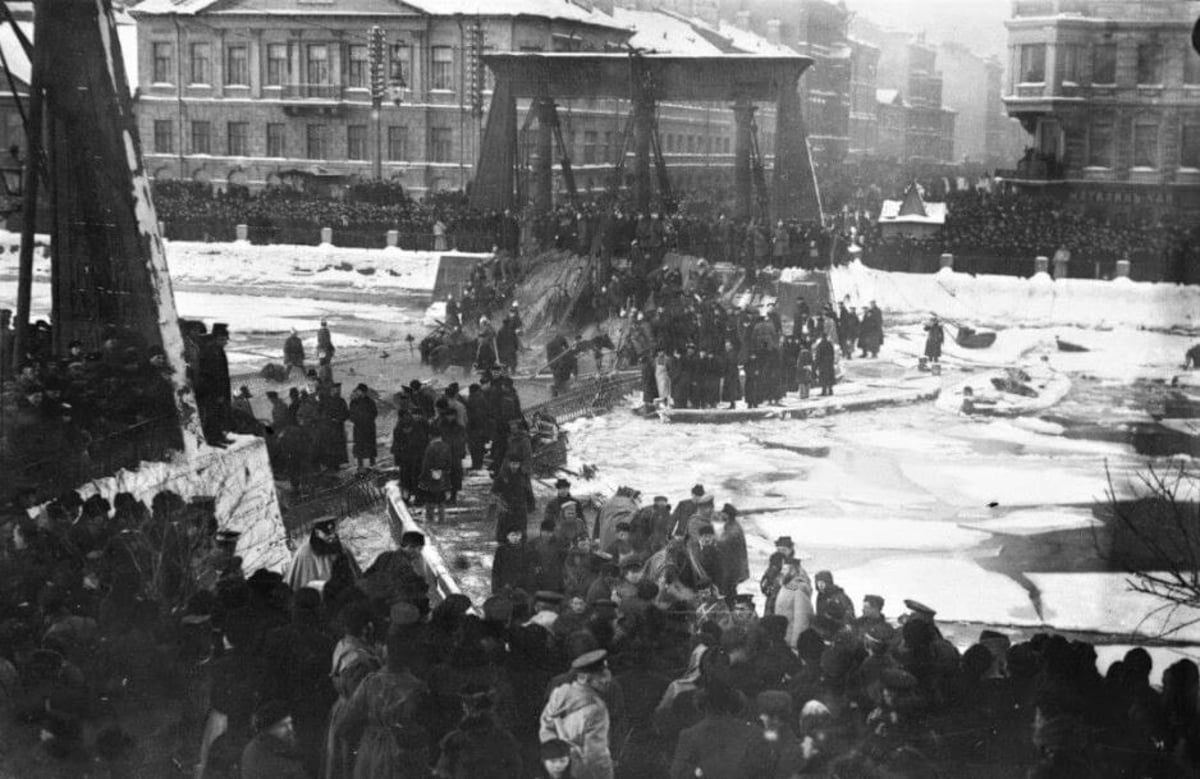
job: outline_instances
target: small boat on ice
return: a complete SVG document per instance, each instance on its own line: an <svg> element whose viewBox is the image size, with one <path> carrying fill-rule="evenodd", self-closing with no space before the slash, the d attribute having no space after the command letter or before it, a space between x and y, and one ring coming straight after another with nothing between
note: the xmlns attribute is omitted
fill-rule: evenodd
<svg viewBox="0 0 1200 779"><path fill-rule="evenodd" d="M1067 375L1048 368L1030 369L1007 368L980 372L943 389L935 404L947 412L984 416L1018 416L1040 412L1050 408L1062 400L1071 389L1071 381Z"/></svg>
<svg viewBox="0 0 1200 779"><path fill-rule="evenodd" d="M1056 336L1056 344L1059 351L1068 352L1087 352L1091 350L1088 348L1071 342L1065 341Z"/></svg>
<svg viewBox="0 0 1200 779"><path fill-rule="evenodd" d="M960 347L970 349L981 349L990 347L996 341L997 333L990 331L976 331L970 327L960 326L957 330L955 341Z"/></svg>

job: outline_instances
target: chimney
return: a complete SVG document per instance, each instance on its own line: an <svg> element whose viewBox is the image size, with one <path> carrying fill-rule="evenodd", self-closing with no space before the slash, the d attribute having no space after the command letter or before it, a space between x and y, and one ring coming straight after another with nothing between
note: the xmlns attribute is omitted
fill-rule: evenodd
<svg viewBox="0 0 1200 779"><path fill-rule="evenodd" d="M750 11L742 10L736 13L735 22L735 26L739 29L746 31L750 31Z"/></svg>
<svg viewBox="0 0 1200 779"><path fill-rule="evenodd" d="M778 19L772 19L767 21L766 26L766 38L768 42L774 45L781 45L781 21Z"/></svg>

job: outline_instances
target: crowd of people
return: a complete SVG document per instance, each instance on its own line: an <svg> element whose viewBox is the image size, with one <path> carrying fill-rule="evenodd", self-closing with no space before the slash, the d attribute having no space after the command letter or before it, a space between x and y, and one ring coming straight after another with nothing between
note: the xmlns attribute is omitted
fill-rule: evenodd
<svg viewBox="0 0 1200 779"><path fill-rule="evenodd" d="M151 345L129 328L107 327L100 335L100 348L86 351L81 341L71 340L64 354L54 352L51 325L40 319L31 326L22 369L14 374L10 361L15 339L10 325L11 311L0 309L0 401L3 405L0 453L3 471L13 484L46 489L78 482L150 459L181 446L170 373L162 346Z"/></svg>
<svg viewBox="0 0 1200 779"><path fill-rule="evenodd" d="M701 260L685 281L681 271L665 266L649 275L643 285L654 304L647 315L640 313L622 349L632 364L641 365L644 404L683 408L735 408L740 400L749 408L780 404L786 394L795 392L806 399L815 385L822 395L830 395L837 380L837 359L877 357L884 338L883 314L873 302L860 313L843 300L836 311L827 304L814 313L805 297L797 298L789 332L774 302L763 308L736 309L720 298L721 281L707 263Z"/></svg>
<svg viewBox="0 0 1200 779"><path fill-rule="evenodd" d="M878 594L852 599L826 570L809 577L791 537L779 537L762 578L751 583L737 510L698 485L674 509L665 495L642 507L638 491L624 487L601 505L574 497L562 481L541 512L540 531L531 541L514 525L495 554L492 595L478 604L459 594L438 599L420 533L410 532L363 570L338 535L336 520L317 522L284 572L242 570L237 534L218 530L210 503L159 493L148 508L126 493L107 500L68 492L43 507L23 494L5 517L0 615L0 706L55 759L128 776L148 750L122 722L121 709L172 700L193 776L249 779L378 778L500 779L646 777L749 779L821 777L1192 777L1200 768L1200 674L1193 659L1180 659L1164 670L1161 690L1151 686L1152 657L1136 647L1101 674L1092 645L1044 633L1019 642L988 629L962 654L943 634L934 607L908 599L898 621Z"/></svg>

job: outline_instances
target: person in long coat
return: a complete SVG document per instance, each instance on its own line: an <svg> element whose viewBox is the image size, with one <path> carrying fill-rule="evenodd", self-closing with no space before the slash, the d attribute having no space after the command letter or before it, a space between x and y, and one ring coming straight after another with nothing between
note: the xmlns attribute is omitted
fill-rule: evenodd
<svg viewBox="0 0 1200 779"><path fill-rule="evenodd" d="M935 363L939 361L942 352L942 348L945 338L944 330L936 314L924 328L927 333L925 345L925 355L930 361Z"/></svg>
<svg viewBox="0 0 1200 779"><path fill-rule="evenodd" d="M799 561L793 558L784 562L783 573L783 585L775 598L774 613L788 619L788 627L786 637L788 646L795 646L798 636L808 629L814 615L811 584Z"/></svg>
<svg viewBox="0 0 1200 779"><path fill-rule="evenodd" d="M718 583L719 590L724 593L728 602L732 604L738 585L749 579L748 555L744 532L737 518L737 511L735 507L726 503L721 510L725 522L718 540L718 550L722 562L721 566L723 581Z"/></svg>
<svg viewBox="0 0 1200 779"><path fill-rule="evenodd" d="M729 404L728 408L733 410L736 406L736 401L742 397L741 386L741 379L738 356L738 350L732 341L725 341L725 352L720 356L721 372L721 402Z"/></svg>
<svg viewBox="0 0 1200 779"><path fill-rule="evenodd" d="M672 385L671 376L673 367L671 358L663 351L659 349L654 358L654 368L655 382L657 386L657 399L665 406L669 408L672 404Z"/></svg>
<svg viewBox="0 0 1200 779"><path fill-rule="evenodd" d="M330 676L338 696L329 713L321 779L351 779L354 767L354 751L352 743L337 734L346 716L348 705L363 680L383 666L382 659L371 642L374 626L372 611L365 603L354 603L344 608L338 615L344 634L333 651Z"/></svg>
<svg viewBox="0 0 1200 779"><path fill-rule="evenodd" d="M403 634L389 636L387 666L365 678L348 701L344 716L338 726L337 735L345 739L362 728L352 779L428 779L431 748L429 735L422 725L428 687L409 671L408 663L411 653L405 644L411 639Z"/></svg>
<svg viewBox="0 0 1200 779"><path fill-rule="evenodd" d="M349 416L353 426L354 435L353 452L358 467L362 469L364 459L373 467L377 456L376 425L378 410L366 384L361 383L353 390L349 406Z"/></svg>
<svg viewBox="0 0 1200 779"><path fill-rule="evenodd" d="M222 443L225 435L231 428L231 384L225 347L229 339L228 326L224 323L215 323L210 334L201 338L196 367L195 393L204 433L209 443Z"/></svg>
<svg viewBox="0 0 1200 779"><path fill-rule="evenodd" d="M323 390L318 401L321 413L319 455L325 468L337 469L348 462L345 422L351 417L348 406L341 394L341 384L333 383Z"/></svg>
<svg viewBox="0 0 1200 779"><path fill-rule="evenodd" d="M517 368L520 343L519 334L519 319L512 316L506 316L503 320L500 328L495 336L495 347L499 363L511 372L515 372Z"/></svg>
<svg viewBox="0 0 1200 779"><path fill-rule="evenodd" d="M285 342L283 348L284 364L289 376L293 367L299 368L303 376L305 373L305 351L301 340L294 327Z"/></svg>
<svg viewBox="0 0 1200 779"><path fill-rule="evenodd" d="M436 423L444 441L450 450L450 465L449 478L450 502L455 502L463 484L463 460L466 456L468 444L466 431L459 422L457 412L451 405L439 412L439 417Z"/></svg>
<svg viewBox="0 0 1200 779"><path fill-rule="evenodd" d="M429 441L424 452L418 486L425 505L425 519L427 523L444 522L446 497L451 488L452 451L449 444L444 441L441 426L433 425L429 432Z"/></svg>
<svg viewBox="0 0 1200 779"><path fill-rule="evenodd" d="M747 722L740 714L744 706L737 691L722 684L716 683L706 686L700 696L700 705L706 716L698 723L680 733L670 770L670 779L691 779L695 777L720 777L724 779L758 779L766 776L768 753L761 746L761 729Z"/></svg>
<svg viewBox="0 0 1200 779"><path fill-rule="evenodd" d="M827 335L822 334L816 345L814 352L814 361L818 382L821 387L820 395L825 396L833 395L833 386L836 380L836 355L832 340Z"/></svg>
<svg viewBox="0 0 1200 779"><path fill-rule="evenodd" d="M405 409L401 409L394 429L391 450L396 465L400 472L400 482L405 500L417 494L425 450L428 443L428 427L425 420Z"/></svg>
<svg viewBox="0 0 1200 779"><path fill-rule="evenodd" d="M858 344L863 357L877 357L884 339L882 313L874 301L872 301L864 314L860 328Z"/></svg>
<svg viewBox="0 0 1200 779"><path fill-rule="evenodd" d="M510 457L500 467L493 482L492 492L499 500L496 531L496 541L502 543L506 541L508 533L515 529L525 531L529 514L536 506L529 475L524 471L524 463L520 458Z"/></svg>

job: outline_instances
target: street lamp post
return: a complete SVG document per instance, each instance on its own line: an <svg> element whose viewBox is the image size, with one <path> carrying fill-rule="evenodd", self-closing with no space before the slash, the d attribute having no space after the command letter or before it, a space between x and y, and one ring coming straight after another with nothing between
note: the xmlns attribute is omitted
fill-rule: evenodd
<svg viewBox="0 0 1200 779"><path fill-rule="evenodd" d="M374 126L375 144L373 167L373 174L376 181L382 181L382 133L381 112L383 99L387 88L385 72L386 34L382 27L375 25L370 30L370 83L372 103L372 118Z"/></svg>

